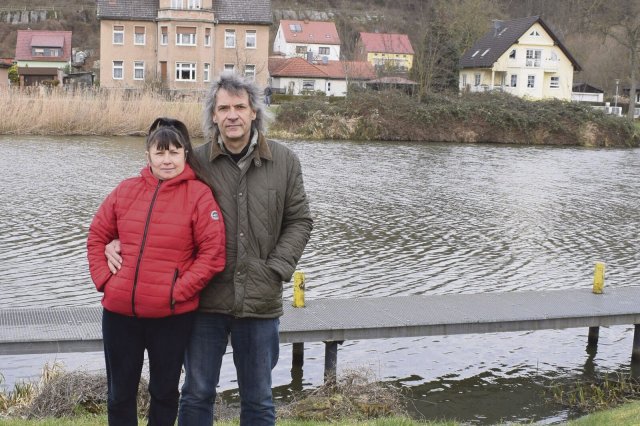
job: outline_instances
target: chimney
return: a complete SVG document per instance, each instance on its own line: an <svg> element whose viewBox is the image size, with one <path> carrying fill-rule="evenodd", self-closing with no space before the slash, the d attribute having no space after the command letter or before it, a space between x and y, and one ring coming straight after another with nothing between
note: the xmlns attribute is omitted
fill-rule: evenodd
<svg viewBox="0 0 640 426"><path fill-rule="evenodd" d="M502 28L502 21L500 20L493 20L494 36L497 36L500 32Z"/></svg>

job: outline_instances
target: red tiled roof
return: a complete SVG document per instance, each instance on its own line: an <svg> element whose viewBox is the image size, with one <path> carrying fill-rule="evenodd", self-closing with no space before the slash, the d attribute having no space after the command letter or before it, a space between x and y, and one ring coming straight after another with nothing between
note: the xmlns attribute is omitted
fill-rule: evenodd
<svg viewBox="0 0 640 426"><path fill-rule="evenodd" d="M285 39L287 43L306 43L332 45L340 45L340 39L334 22L316 21L288 20L280 20L280 25L283 31Z"/></svg>
<svg viewBox="0 0 640 426"><path fill-rule="evenodd" d="M27 30L18 30L17 35L15 60L24 60L49 61L54 62L69 61L71 57L71 47L72 31L49 31ZM52 57L32 56L32 47L63 47L62 57Z"/></svg>
<svg viewBox="0 0 640 426"><path fill-rule="evenodd" d="M368 53L374 53L407 54L415 54L407 34L394 34L372 33L360 32L360 38L365 50Z"/></svg>
<svg viewBox="0 0 640 426"><path fill-rule="evenodd" d="M0 68L8 68L12 66L14 61L13 58L0 58Z"/></svg>
<svg viewBox="0 0 640 426"><path fill-rule="evenodd" d="M271 57L269 60L269 72L271 76L278 77L303 77L314 78L337 79L343 79L347 78L361 80L369 80L375 78L376 76L373 66L369 62L351 61L329 61L325 64L320 62L316 63L310 63L306 60L300 57L284 59Z"/></svg>

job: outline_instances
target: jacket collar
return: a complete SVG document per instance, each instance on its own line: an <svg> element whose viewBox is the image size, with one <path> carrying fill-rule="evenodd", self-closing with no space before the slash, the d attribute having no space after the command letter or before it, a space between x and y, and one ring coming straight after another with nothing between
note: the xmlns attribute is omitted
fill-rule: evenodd
<svg viewBox="0 0 640 426"><path fill-rule="evenodd" d="M272 160L272 154L265 137L262 132L257 132L257 140L257 144L252 153L253 159L256 166L260 166L262 159ZM220 136L218 132L216 132L211 140L211 146L209 156L209 161L211 162L221 155L227 155L218 141Z"/></svg>

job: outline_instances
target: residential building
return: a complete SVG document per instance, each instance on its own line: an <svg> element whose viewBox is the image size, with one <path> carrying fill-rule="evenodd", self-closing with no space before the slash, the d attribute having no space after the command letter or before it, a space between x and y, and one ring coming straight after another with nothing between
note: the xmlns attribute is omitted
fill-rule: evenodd
<svg viewBox="0 0 640 426"><path fill-rule="evenodd" d="M273 91L277 93L285 93L295 95L308 94L321 92L327 96L346 96L349 85L355 84L364 87L366 82L376 77L375 70L370 63L362 61L337 61L333 60L317 61L308 61L302 58L287 58L275 57L269 59L269 70L271 77L271 86Z"/></svg>
<svg viewBox="0 0 640 426"><path fill-rule="evenodd" d="M273 51L274 55L280 55L287 58L300 57L310 61L320 61L324 60L329 61L335 61L340 60L340 46L341 42L334 22L319 21L281 20L273 43Z"/></svg>
<svg viewBox="0 0 640 426"><path fill-rule="evenodd" d="M519 96L533 99L552 98L571 100L574 72L582 70L580 66L556 35L538 15L506 21L495 21L492 29L488 32L463 54L460 61L459 86L460 91L477 91L500 90Z"/></svg>
<svg viewBox="0 0 640 426"><path fill-rule="evenodd" d="M601 89L586 83L575 83L572 88L571 100L577 102L597 102L602 103L604 100L604 91Z"/></svg>
<svg viewBox="0 0 640 426"><path fill-rule="evenodd" d="M56 80L61 82L65 67L70 65L72 48L71 49L72 31L17 30L17 35L15 59L18 66L21 86L31 86L38 85L45 81L51 81Z"/></svg>
<svg viewBox="0 0 640 426"><path fill-rule="evenodd" d="M360 60L364 60L373 64L376 70L381 74L398 73L406 73L411 70L413 64L414 52L410 41L408 35L404 34L374 33L360 32L355 51Z"/></svg>
<svg viewBox="0 0 640 426"><path fill-rule="evenodd" d="M269 28L271 22L271 0L97 0L100 25L100 83L102 87L115 88L140 88L146 85L157 85L172 90L188 91L205 89L215 76L224 70L232 69L256 79L259 84L266 85L268 76Z"/></svg>
<svg viewBox="0 0 640 426"><path fill-rule="evenodd" d="M0 88L4 87L8 87L10 85L9 74L9 69L13 64L13 58L0 58Z"/></svg>

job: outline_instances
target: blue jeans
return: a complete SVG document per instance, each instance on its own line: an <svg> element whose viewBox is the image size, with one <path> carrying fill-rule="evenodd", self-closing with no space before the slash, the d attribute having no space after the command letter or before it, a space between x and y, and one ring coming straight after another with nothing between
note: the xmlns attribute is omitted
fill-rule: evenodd
<svg viewBox="0 0 640 426"><path fill-rule="evenodd" d="M229 336L233 350L233 358L236 369L241 403L240 426L275 425L275 408L273 403L271 387L272 381L271 372L277 363L279 355L279 319L236 318L228 315L198 313L185 357L185 380L180 401L178 420L179 426L212 426L214 417L213 412L222 359L225 353Z"/></svg>
<svg viewBox="0 0 640 426"><path fill-rule="evenodd" d="M108 399L107 404L109 425L126 426L137 425L137 392L143 366L145 348L148 354L150 377L149 382L150 402L148 426L173 426L177 415L179 392L179 382L185 351L195 316L195 312L162 318L140 318L126 316L103 310L102 326L108 387Z"/></svg>

